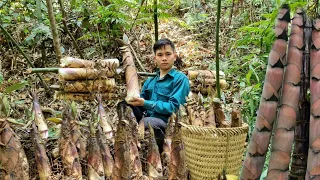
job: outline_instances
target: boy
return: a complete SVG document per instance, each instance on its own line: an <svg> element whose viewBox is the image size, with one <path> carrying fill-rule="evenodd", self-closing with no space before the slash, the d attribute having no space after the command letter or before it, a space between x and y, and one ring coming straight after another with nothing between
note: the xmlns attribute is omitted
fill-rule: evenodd
<svg viewBox="0 0 320 180"><path fill-rule="evenodd" d="M157 71L157 76L147 79L143 86L140 98L135 98L131 101L126 103L132 106L135 115L138 121L143 120L146 128L148 125L148 121L154 129L156 137L160 152L162 152L162 148L165 131L168 120L172 113L177 111L180 105L186 103L186 97L189 93L190 89L189 81L187 76L173 68L174 63L176 60L177 56L173 42L166 38L159 40L154 44L153 49L155 57L154 58L156 64L159 69ZM143 119L143 113L145 113L145 117Z"/></svg>

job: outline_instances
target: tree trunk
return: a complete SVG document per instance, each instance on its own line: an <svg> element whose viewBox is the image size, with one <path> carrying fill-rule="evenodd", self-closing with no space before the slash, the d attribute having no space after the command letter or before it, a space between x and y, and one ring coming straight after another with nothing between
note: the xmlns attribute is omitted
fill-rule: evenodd
<svg viewBox="0 0 320 180"><path fill-rule="evenodd" d="M62 54L60 48L60 40L58 35L58 31L56 26L56 22L53 10L52 1L50 0L46 0L48 12L52 34L54 47L55 51L58 61L59 62L62 57Z"/></svg>

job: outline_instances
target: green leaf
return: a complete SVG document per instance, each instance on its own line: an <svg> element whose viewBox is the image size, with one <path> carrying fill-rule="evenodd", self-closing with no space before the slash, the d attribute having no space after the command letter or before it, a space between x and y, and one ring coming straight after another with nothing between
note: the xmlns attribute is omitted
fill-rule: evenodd
<svg viewBox="0 0 320 180"><path fill-rule="evenodd" d="M71 105L71 109L73 117L76 118L77 116L77 106L75 102L76 101L72 101Z"/></svg>
<svg viewBox="0 0 320 180"><path fill-rule="evenodd" d="M253 72L254 71L250 70L249 71L246 75L246 81L248 85L251 85L250 78L251 80L251 76Z"/></svg>
<svg viewBox="0 0 320 180"><path fill-rule="evenodd" d="M0 71L0 84L1 86L4 80L2 73Z"/></svg>
<svg viewBox="0 0 320 180"><path fill-rule="evenodd" d="M0 117L8 117L9 115L10 110L10 106L8 101L5 95L4 94L0 94Z"/></svg>
<svg viewBox="0 0 320 180"><path fill-rule="evenodd" d="M8 87L4 90L4 93L9 93L13 91L22 89L29 83L26 81L20 81L22 82L18 83L12 85Z"/></svg>

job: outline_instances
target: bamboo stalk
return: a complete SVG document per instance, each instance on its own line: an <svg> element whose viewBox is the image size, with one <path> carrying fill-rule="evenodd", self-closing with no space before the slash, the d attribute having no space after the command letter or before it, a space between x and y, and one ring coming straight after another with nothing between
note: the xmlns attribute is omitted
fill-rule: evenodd
<svg viewBox="0 0 320 180"><path fill-rule="evenodd" d="M67 21L66 23L67 16L66 18L66 13L63 6L63 0L58 0L58 1L60 5L60 9L62 13L62 20L64 27L65 30L72 40L73 43L78 53L83 60L84 58L84 57L75 39L71 33L70 32L67 26Z"/></svg>
<svg viewBox="0 0 320 180"><path fill-rule="evenodd" d="M53 43L56 54L58 61L59 62L62 56L62 54L60 48L60 40L58 34L58 32L56 24L55 15L54 16L52 1L50 0L46 0L48 12L49 19L52 33L53 39Z"/></svg>
<svg viewBox="0 0 320 180"><path fill-rule="evenodd" d="M31 73L45 73L47 72L58 73L60 68L28 68L26 72L30 74ZM138 75L143 76L154 76L158 75L156 73L142 72L137 72ZM121 70L122 69L117 69L117 72L120 72Z"/></svg>
<svg viewBox="0 0 320 180"><path fill-rule="evenodd" d="M23 51L18 44L13 38L4 28L0 23L0 28L4 33L13 43L17 48L18 50L23 56L27 61L29 65L33 68L35 68L35 67L29 58ZM37 74L37 76L40 80L40 81L44 87L47 93L48 91L49 93L49 89L47 85L39 74Z"/></svg>
<svg viewBox="0 0 320 180"><path fill-rule="evenodd" d="M216 87L217 95L219 99L221 98L220 89L219 72L219 53L220 55L219 50L219 33L220 27L219 29L220 23L221 6L221 0L218 0L217 13L216 30L216 54L215 52L216 58L216 74L217 82Z"/></svg>

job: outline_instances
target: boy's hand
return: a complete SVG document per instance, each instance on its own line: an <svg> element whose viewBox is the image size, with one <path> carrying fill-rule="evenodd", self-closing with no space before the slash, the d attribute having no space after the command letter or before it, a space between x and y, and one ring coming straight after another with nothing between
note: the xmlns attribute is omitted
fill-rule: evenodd
<svg viewBox="0 0 320 180"><path fill-rule="evenodd" d="M133 97L132 100L126 102L129 104L133 106L143 106L144 104L144 100L145 102L144 98L141 98Z"/></svg>

